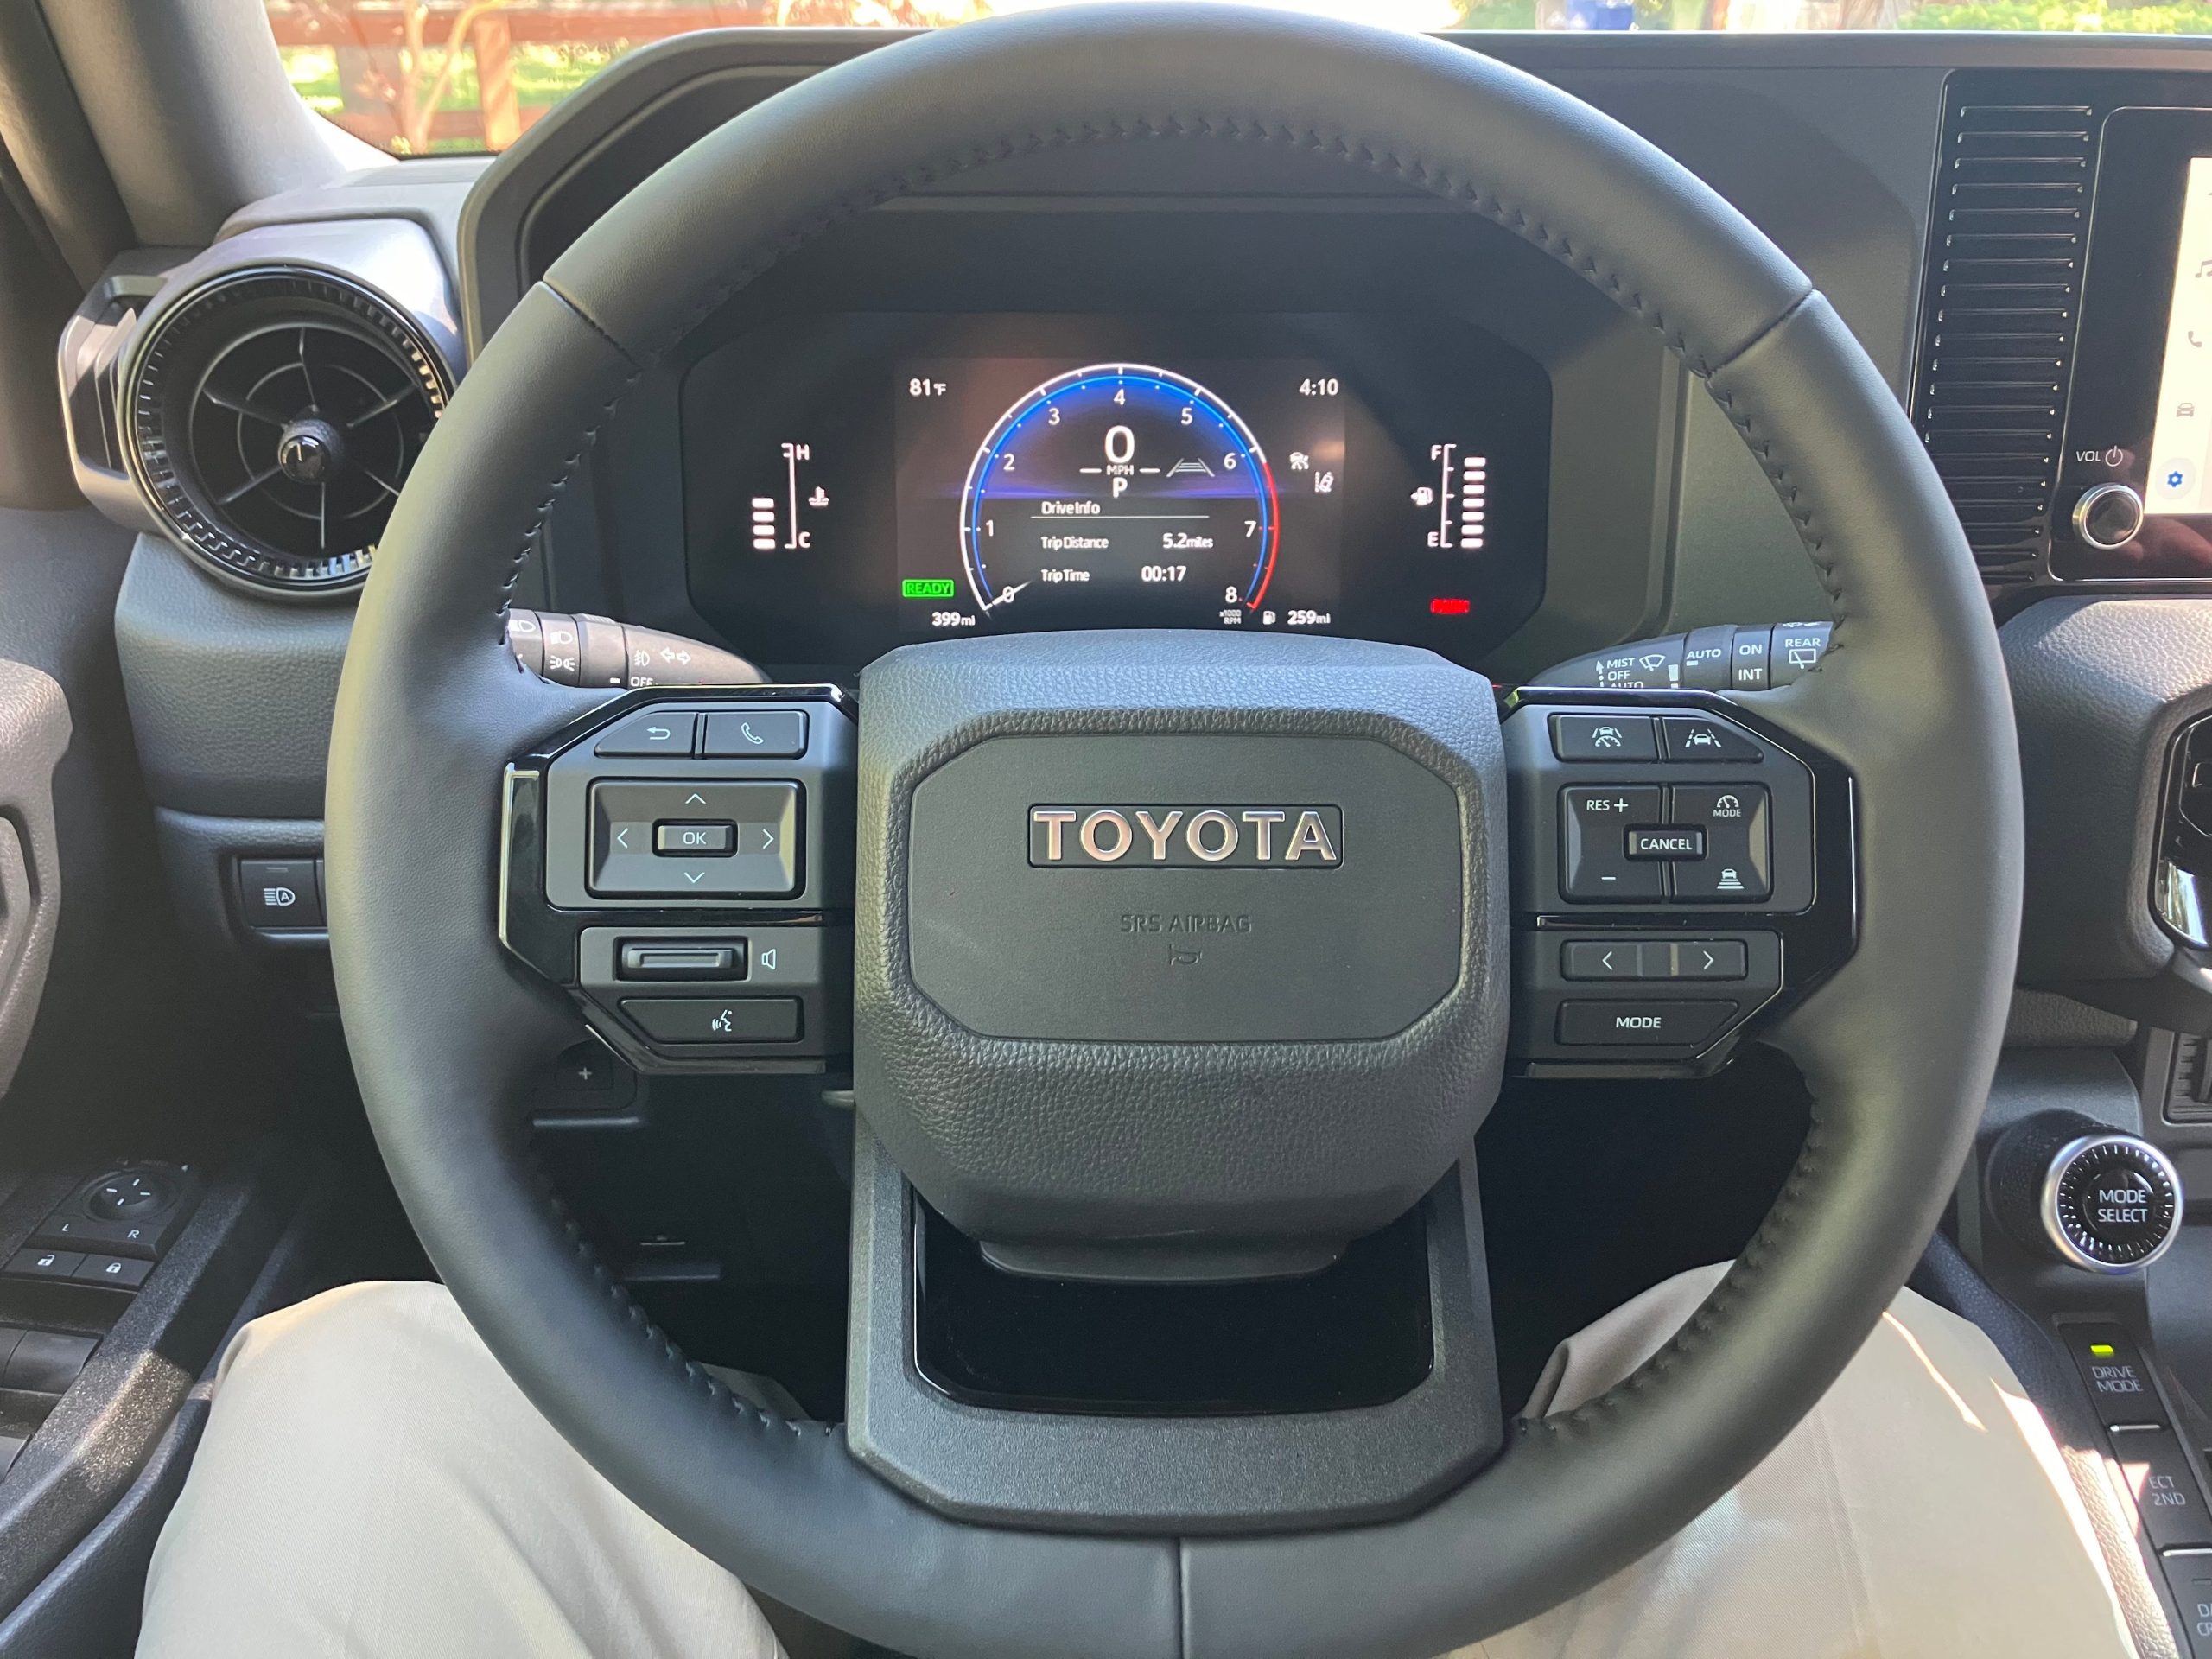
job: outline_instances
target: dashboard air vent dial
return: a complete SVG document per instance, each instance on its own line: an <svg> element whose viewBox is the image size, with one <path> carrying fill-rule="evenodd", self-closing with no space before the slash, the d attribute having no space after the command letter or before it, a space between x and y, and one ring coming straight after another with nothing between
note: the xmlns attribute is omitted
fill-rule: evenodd
<svg viewBox="0 0 2212 1659"><path fill-rule="evenodd" d="M270 266L227 274L188 293L158 315L131 364L125 408L127 454L141 487L180 543L225 576L265 588L310 595L353 587L365 578L399 489L444 406L450 388L445 367L420 330L387 301L353 283L312 268Z"/></svg>

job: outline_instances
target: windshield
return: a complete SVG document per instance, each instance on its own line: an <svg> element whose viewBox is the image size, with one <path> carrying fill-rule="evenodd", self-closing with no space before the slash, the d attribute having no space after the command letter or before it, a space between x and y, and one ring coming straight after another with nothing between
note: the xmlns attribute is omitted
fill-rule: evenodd
<svg viewBox="0 0 2212 1659"><path fill-rule="evenodd" d="M266 0L274 33L294 85L311 108L368 142L402 156L499 150L621 54L672 35L712 27L936 27L1057 0L757 0L733 4L692 0ZM2212 3L2126 6L2105 0L1291 0L1300 9L1409 29L1814 30L1908 29L2164 34L2212 34Z"/></svg>

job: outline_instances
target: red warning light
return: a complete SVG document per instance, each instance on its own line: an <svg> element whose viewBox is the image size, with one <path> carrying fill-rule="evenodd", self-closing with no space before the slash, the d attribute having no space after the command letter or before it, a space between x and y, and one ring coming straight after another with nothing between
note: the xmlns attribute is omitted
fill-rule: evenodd
<svg viewBox="0 0 2212 1659"><path fill-rule="evenodd" d="M1432 614L1441 616L1456 616L1470 614L1472 602L1466 597L1432 597L1428 607Z"/></svg>

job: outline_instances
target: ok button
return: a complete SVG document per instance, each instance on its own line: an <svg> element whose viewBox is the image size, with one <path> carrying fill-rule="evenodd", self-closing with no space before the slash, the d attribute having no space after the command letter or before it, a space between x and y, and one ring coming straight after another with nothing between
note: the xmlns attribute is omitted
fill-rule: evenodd
<svg viewBox="0 0 2212 1659"><path fill-rule="evenodd" d="M728 822L708 823L682 823L661 822L654 826L654 850L657 855L672 856L730 856L735 851L735 825Z"/></svg>

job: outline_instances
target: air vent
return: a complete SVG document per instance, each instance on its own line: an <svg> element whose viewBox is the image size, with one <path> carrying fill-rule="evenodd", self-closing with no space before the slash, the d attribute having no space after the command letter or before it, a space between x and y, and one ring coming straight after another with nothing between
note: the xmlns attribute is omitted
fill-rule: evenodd
<svg viewBox="0 0 2212 1659"><path fill-rule="evenodd" d="M2058 478L2067 387L2079 317L2097 130L2094 109L2084 104L1996 104L1960 100L1949 109L1935 206L1936 223L1916 402L1921 433L1955 505L1993 598L2034 580L2048 563L2051 505Z"/></svg>
<svg viewBox="0 0 2212 1659"><path fill-rule="evenodd" d="M264 267L223 276L185 295L157 317L130 367L128 385L128 457L140 484L181 543L226 576L283 591L311 594L348 587L364 579L400 487L444 405L448 389L444 366L416 327L381 296L326 272L301 267Z"/></svg>
<svg viewBox="0 0 2212 1659"><path fill-rule="evenodd" d="M120 475L124 472L118 407L117 359L137 318L140 302L126 296L110 296L90 315L81 312L66 328L62 348L70 434L79 463L104 473Z"/></svg>

